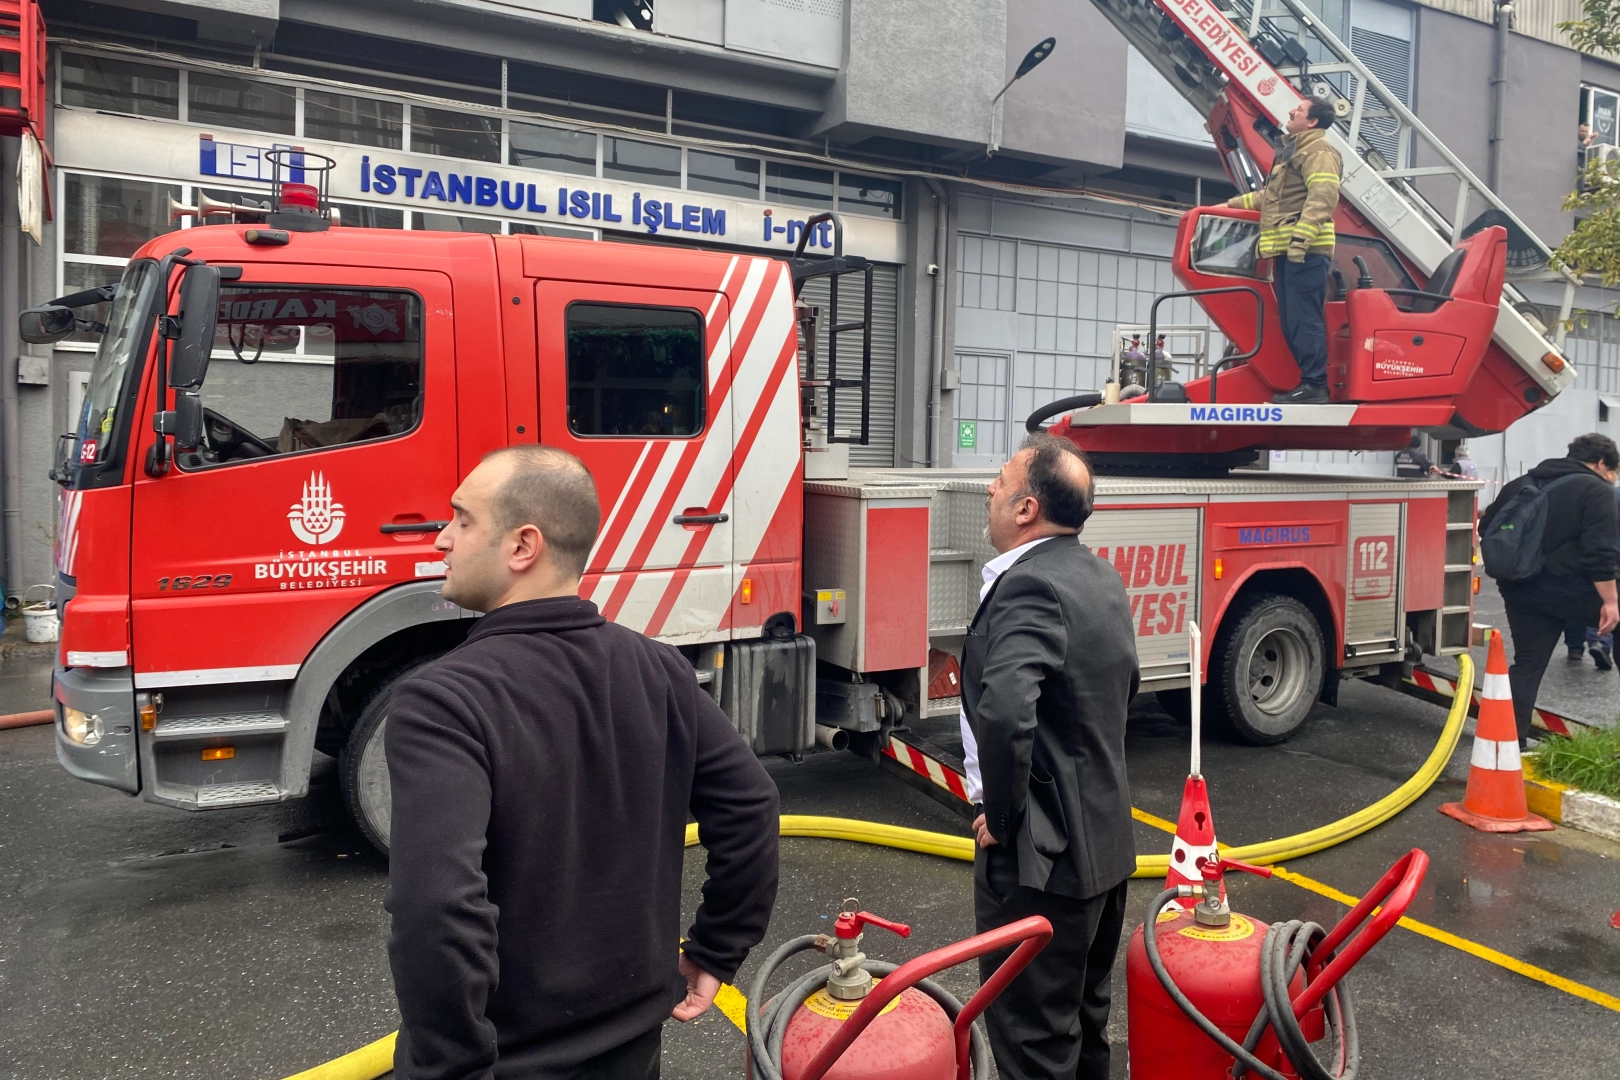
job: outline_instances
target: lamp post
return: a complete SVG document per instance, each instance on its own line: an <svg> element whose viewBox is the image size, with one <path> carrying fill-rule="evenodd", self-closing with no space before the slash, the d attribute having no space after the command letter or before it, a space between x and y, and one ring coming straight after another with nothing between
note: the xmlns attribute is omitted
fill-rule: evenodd
<svg viewBox="0 0 1620 1080"><path fill-rule="evenodd" d="M991 132L986 157L992 156L1000 147L1002 111L1001 100L1015 82L1022 78L1050 56L1055 47L1056 41L1055 37L1047 37L1031 48L1022 60L1015 72L991 101Z"/></svg>

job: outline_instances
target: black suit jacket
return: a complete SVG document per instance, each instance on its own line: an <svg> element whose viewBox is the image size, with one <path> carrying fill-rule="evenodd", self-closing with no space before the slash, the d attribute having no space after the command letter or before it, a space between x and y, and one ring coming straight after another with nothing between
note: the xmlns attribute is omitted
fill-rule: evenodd
<svg viewBox="0 0 1620 1080"><path fill-rule="evenodd" d="M1124 750L1128 704L1140 686L1130 605L1119 574L1073 537L1053 537L1029 550L999 578L976 612L964 646L963 703L978 746L987 826L995 840L1017 853L1020 885L1082 899L1104 893L1135 871L1135 853Z"/></svg>

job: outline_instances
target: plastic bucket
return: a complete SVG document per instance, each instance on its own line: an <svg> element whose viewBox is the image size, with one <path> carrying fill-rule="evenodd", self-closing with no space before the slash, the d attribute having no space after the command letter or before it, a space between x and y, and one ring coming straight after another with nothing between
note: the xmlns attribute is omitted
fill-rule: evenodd
<svg viewBox="0 0 1620 1080"><path fill-rule="evenodd" d="M58 641L59 631L59 619L54 600L54 586L46 584L33 586L25 592L21 610L24 618L26 640L31 643L54 643ZM30 601L27 596L38 589L50 590L51 596L45 600Z"/></svg>

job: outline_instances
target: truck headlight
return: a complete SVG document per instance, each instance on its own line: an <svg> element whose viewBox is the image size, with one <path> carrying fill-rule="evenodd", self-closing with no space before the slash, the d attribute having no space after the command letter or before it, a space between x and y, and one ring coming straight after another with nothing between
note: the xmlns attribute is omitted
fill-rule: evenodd
<svg viewBox="0 0 1620 1080"><path fill-rule="evenodd" d="M92 746L98 743L103 735L103 727L99 716L86 713L80 710L64 706L63 717L64 732L69 741L79 745Z"/></svg>

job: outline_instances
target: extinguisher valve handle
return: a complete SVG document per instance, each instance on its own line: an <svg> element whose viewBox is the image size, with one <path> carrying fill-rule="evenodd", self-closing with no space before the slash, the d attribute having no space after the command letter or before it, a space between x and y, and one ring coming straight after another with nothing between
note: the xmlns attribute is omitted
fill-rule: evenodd
<svg viewBox="0 0 1620 1080"><path fill-rule="evenodd" d="M1219 881L1227 870L1239 870L1264 878L1272 878L1273 872L1270 867L1260 866L1228 858L1206 861L1200 871L1207 882Z"/></svg>
<svg viewBox="0 0 1620 1080"><path fill-rule="evenodd" d="M895 933L903 938L909 937L911 930L908 925L890 921L864 911L840 913L835 923L835 933L838 938L847 940L859 936L867 925L875 926Z"/></svg>

